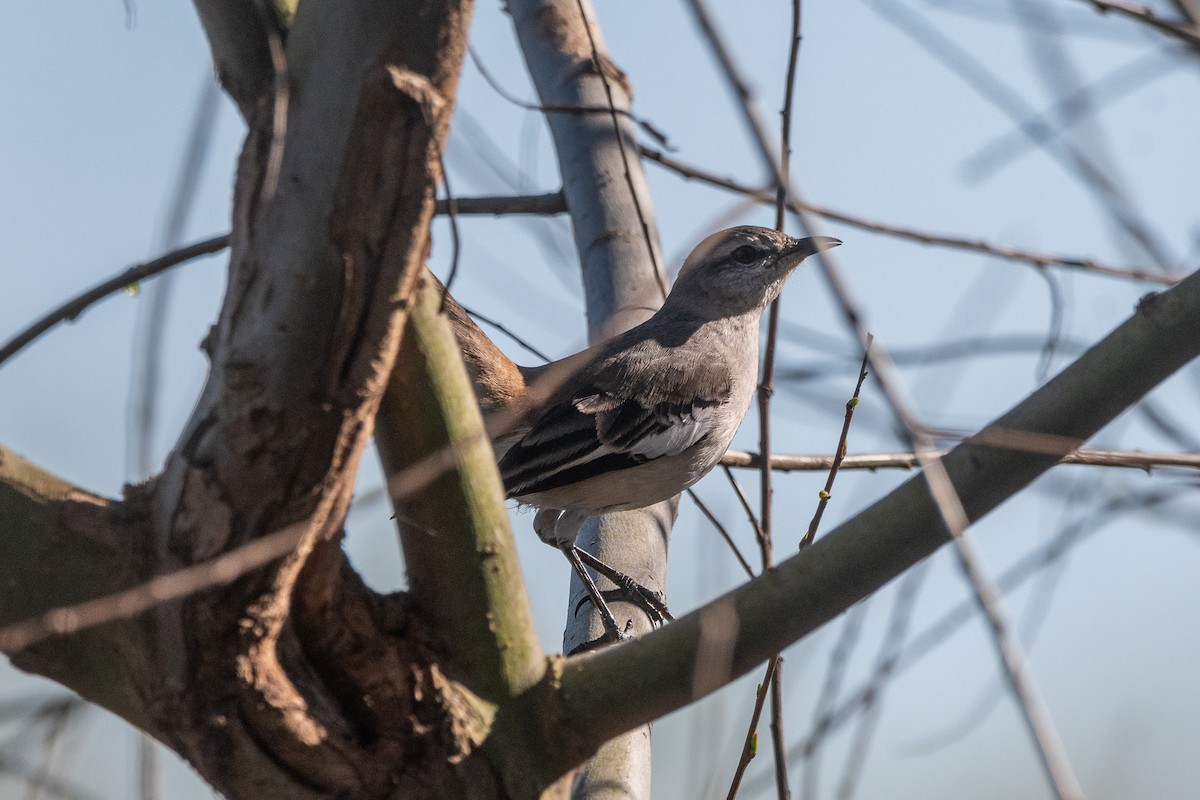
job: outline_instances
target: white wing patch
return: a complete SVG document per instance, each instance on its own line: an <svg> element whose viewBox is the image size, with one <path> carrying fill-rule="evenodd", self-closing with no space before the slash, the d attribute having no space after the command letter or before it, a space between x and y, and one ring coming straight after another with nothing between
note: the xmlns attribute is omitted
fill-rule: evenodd
<svg viewBox="0 0 1200 800"><path fill-rule="evenodd" d="M655 429L647 431L628 447L629 452L648 459L678 455L705 437L711 428L713 409L709 407L693 408L690 414L672 415L662 424Z"/></svg>

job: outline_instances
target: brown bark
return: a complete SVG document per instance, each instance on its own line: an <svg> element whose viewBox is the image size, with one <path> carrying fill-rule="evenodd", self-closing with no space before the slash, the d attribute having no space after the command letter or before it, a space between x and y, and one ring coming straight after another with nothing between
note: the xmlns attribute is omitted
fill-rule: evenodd
<svg viewBox="0 0 1200 800"><path fill-rule="evenodd" d="M436 374L450 329L428 290L414 295L425 250L447 114L461 61L469 3L306 3L287 34L287 128L275 128L278 82L266 80L246 102L251 126L239 173L228 296L207 344L213 370L193 417L160 478L114 502L90 495L0 450L0 627L127 588L291 530L300 544L287 557L146 613L13 649L13 663L51 677L165 741L228 797L525 797L563 793L570 772L607 738L688 703L823 623L940 545L945 536L922 480L913 480L812 548L701 611L632 644L570 660L545 659L533 644L505 525L474 410L445 413L467 374ZM1144 302L1135 317L993 427L947 456L946 467L974 519L1009 497L1200 350L1200 276ZM452 444L455 469L414 502L394 491L409 530L406 551L422 574L412 597L371 594L348 566L337 543L358 460L390 379L397 394L387 404L389 465L404 471ZM520 375L481 338L467 355L475 376L494 369L499 381ZM1000 447L1015 430L1049 444L1045 451ZM712 624L732 615L738 621L736 641L712 643L731 629Z"/></svg>
<svg viewBox="0 0 1200 800"><path fill-rule="evenodd" d="M273 565L128 622L49 642L17 656L18 663L54 675L145 728L185 757L218 790L230 797L384 797L404 786L406 796L495 795L496 772L470 753L468 693L442 673L419 622L401 599L372 596L347 566L337 544L357 467L400 342L413 287L426 254L442 149L463 54L470 2L452 2L305 4L290 30L265 31L286 54L286 81L263 79L264 40L256 48L232 16L245 12L234 4L200 4L224 75L252 76L235 84L250 127L238 171L228 288L220 319L205 342L213 367L198 406L159 479L121 503L123 538L105 542L105 564L124 565L53 599L57 605L84 592L92 597L209 559L276 532L294 529L300 545ZM104 679L121 687L107 694L65 667L96 636L110 653ZM95 506L83 529L112 531L113 510ZM34 604L2 615L11 621L39 610Z"/></svg>
<svg viewBox="0 0 1200 800"><path fill-rule="evenodd" d="M288 526L301 525L302 543L278 565L154 616L160 670L155 703L172 709L158 733L221 791L231 796L384 796L403 783L418 793L456 781L451 764L463 745L453 733L457 692L422 649L420 632L402 604L371 598L346 566L336 544L357 468L400 339L414 280L426 253L441 151L465 42L469 3L367 5L304 7L288 33L289 81L287 131L272 126L276 95L259 103L239 168L229 289L220 320L208 342L214 368L199 407L154 492L158 564L186 565ZM448 728L447 736L428 736L429 729Z"/></svg>

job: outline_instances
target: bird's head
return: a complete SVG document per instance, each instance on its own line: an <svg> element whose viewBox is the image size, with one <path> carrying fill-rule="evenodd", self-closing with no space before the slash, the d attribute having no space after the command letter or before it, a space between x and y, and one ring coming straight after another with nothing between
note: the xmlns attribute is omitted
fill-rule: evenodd
<svg viewBox="0 0 1200 800"><path fill-rule="evenodd" d="M763 309L777 297L788 276L806 257L841 244L840 240L825 236L797 239L773 229L753 226L741 226L719 231L704 239L688 256L678 274L667 303L711 315L734 315Z"/></svg>

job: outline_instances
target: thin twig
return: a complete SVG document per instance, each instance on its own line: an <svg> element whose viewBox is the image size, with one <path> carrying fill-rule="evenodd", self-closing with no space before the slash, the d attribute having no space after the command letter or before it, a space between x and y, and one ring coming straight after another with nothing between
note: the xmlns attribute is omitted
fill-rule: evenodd
<svg viewBox="0 0 1200 800"><path fill-rule="evenodd" d="M998 592L982 568L972 541L964 536L970 520L942 462L928 456L933 445L909 405L885 348L877 346L871 361L874 372L895 415L909 432L931 495L944 525L951 535L956 555L992 632L992 641L1004 666L1011 689L1026 723L1055 795L1061 800L1081 798L1082 793L1057 732L1029 677L1024 653L1011 632L998 603ZM776 185L786 185L778 159L772 148L767 126L763 123L756 98L748 88L714 24L703 0L688 0L694 16L720 63L727 81L741 100L741 112ZM866 340L865 317L836 268L834 259L827 254L817 254L822 273L837 298L846 322L864 345ZM813 228L798 202L798 192L789 189L790 204L807 232Z"/></svg>
<svg viewBox="0 0 1200 800"><path fill-rule="evenodd" d="M1163 33L1187 44L1191 47L1200 50L1200 33L1195 27L1164 19L1156 15L1152 9L1147 6L1111 0L1084 0L1102 13L1112 11L1138 21Z"/></svg>
<svg viewBox="0 0 1200 800"><path fill-rule="evenodd" d="M727 800L733 800L736 796L748 765L757 753L758 745L757 728L768 692L769 687L774 678L780 656L776 655L768 661L768 665L762 682L759 684L748 730L740 757L727 796Z"/></svg>
<svg viewBox="0 0 1200 800"><path fill-rule="evenodd" d="M806 532L799 542L799 549L802 550L813 542L825 510L832 495L832 488L846 454L848 443L848 435L853 415L858 403L861 389L868 374L868 367L873 336L868 332L859 376L852 396L845 406L845 414L836 452L830 467L826 483L819 496L819 502ZM764 468L768 468L765 461Z"/></svg>
<svg viewBox="0 0 1200 800"><path fill-rule="evenodd" d="M448 219L451 237L451 262L444 285L445 289L442 301L442 311L444 311L445 298L457 275L461 250L461 241L457 218L457 200L453 194L441 147L436 134L429 138L435 149L445 195L444 202L445 212Z"/></svg>
<svg viewBox="0 0 1200 800"><path fill-rule="evenodd" d="M173 267L196 258L224 250L229 244L230 238L227 234L210 238L168 253L152 261L132 266L120 274L101 283L54 309L14 336L0 348L0 365L6 361L52 327L61 322L73 320L94 303L114 293L135 285L140 281L161 273Z"/></svg>
<svg viewBox="0 0 1200 800"><path fill-rule="evenodd" d="M1017 125L1036 116L1036 110L972 52L933 25L924 15L892 0L864 0L868 7L911 39L930 56L963 81L982 98L1003 112ZM1142 248L1162 272L1166 272L1177 262L1165 242L1138 211L1126 193L1095 160L1067 140L1043 140L1043 152L1057 161L1071 176L1080 181L1119 228ZM1040 134L1039 130L1027 130L1031 138Z"/></svg>
<svg viewBox="0 0 1200 800"><path fill-rule="evenodd" d="M915 665L977 616L974 600L965 600L946 612L909 641L907 645L886 661L878 661L871 677L849 694L841 704L814 716L814 722L809 736L793 745L789 750L790 760L802 760L811 757L827 736L853 718L870 703L881 688L879 673L883 671L894 676ZM1188 491L1189 487L1177 486L1151 495L1110 501L1026 555L1000 575L997 582L1007 592L1015 591L1045 566L1055 563L1072 547L1086 537L1099 533L1103 526L1120 519L1120 512L1131 507L1141 510L1158 506ZM763 782L755 779L753 789ZM1179 523L1188 528L1188 520Z"/></svg>
<svg viewBox="0 0 1200 800"><path fill-rule="evenodd" d="M515 333L503 324L496 320L486 316L473 309L463 306L464 311L472 317L494 328L530 353L544 362L552 361L551 357Z"/></svg>
<svg viewBox="0 0 1200 800"><path fill-rule="evenodd" d="M968 250L1007 260L1023 261L1034 265L1070 268L1130 279L1166 284L1178 282L1184 276L1155 273L1138 268L1117 267L1088 259L1062 257L987 243L982 241L918 231L850 215L803 200L799 206L804 210L825 218L863 229L933 245ZM0 365L59 322L72 320L97 301L187 261L225 249L229 245L230 235L222 234L168 253L154 260L137 265L83 293L48 313L0 347ZM456 200L458 216L514 214L555 215L566 210L560 191L541 195L462 198ZM680 174L756 198L763 202L772 202L768 192L713 175L681 163L659 152L643 147L642 155ZM447 213L447 200L438 200L437 214Z"/></svg>
<svg viewBox="0 0 1200 800"><path fill-rule="evenodd" d="M622 132L610 82L608 75L600 58L593 30L582 0L577 0L577 5L588 40L593 68L601 80L606 97L614 134L623 166L623 175L629 191L635 213L642 231L650 261L651 269L664 300L669 292L663 271L659 263L651 231L637 191L635 186L625 139Z"/></svg>
<svg viewBox="0 0 1200 800"><path fill-rule="evenodd" d="M562 190L554 192L535 195L460 197L455 200L455 212L458 216L477 215L505 215L518 214L550 216L566 213L567 209ZM439 215L448 213L449 203L447 199L438 199L434 213Z"/></svg>
<svg viewBox="0 0 1200 800"><path fill-rule="evenodd" d="M523 100L505 89L485 66L474 47L469 45L468 54L473 64L490 87L506 101L520 108L544 113L587 114L607 114L614 113L627 118L638 126L647 134L666 148L671 150L666 135L655 125L647 120L634 115L632 111L603 106L552 104L544 104Z"/></svg>
<svg viewBox="0 0 1200 800"><path fill-rule="evenodd" d="M761 506L760 517L762 535L760 541L764 572L773 564L772 520L773 514L773 475L769 467L770 451L770 403L774 390L775 360L782 300L778 297L771 303L768 314L767 335L763 364L763 377L758 391L760 434L760 450L765 459L760 474ZM787 205L791 150L791 132L799 49L801 42L801 0L792 0L791 30L780 131L780 172L776 177L775 228L783 232ZM782 683L782 657L777 653L772 660L774 671L764 682L771 694L771 710L770 727L777 800L789 800L790 794L785 743Z"/></svg>
<svg viewBox="0 0 1200 800"><path fill-rule="evenodd" d="M737 480L729 466L722 464L722 468L730 485L733 490L755 533L757 540L761 540L764 535L762 528L750 504L749 499L739 482Z"/></svg>
<svg viewBox="0 0 1200 800"><path fill-rule="evenodd" d="M695 491L689 488L686 493L710 522L728 545L748 577L753 578L754 573L752 568L733 540L727 529L723 526L713 513L699 497Z"/></svg>
<svg viewBox="0 0 1200 800"><path fill-rule="evenodd" d="M975 252L1006 260L1026 262L1035 266L1048 266L1082 270L1110 276L1169 285L1181 280L1186 276L1179 274L1166 274L1137 267L1123 267L1106 264L1089 258L1065 257L1002 245L995 245L979 239L922 231L853 215L802 199L792 197L794 207L829 220L881 234L925 244ZM748 185L687 164L643 145L640 152L644 157L682 176L751 197L765 204L774 202L774 195L769 190Z"/></svg>
<svg viewBox="0 0 1200 800"><path fill-rule="evenodd" d="M1149 472L1159 467L1200 469L1200 453L1162 453L1093 449L1080 449L1062 458L1059 463L1140 469ZM840 470L912 469L919 466L917 454L910 452L847 455L841 460ZM777 471L819 471L831 469L837 455L804 455L772 454L770 459L771 469ZM729 449L719 462L726 467L759 470L762 459L758 453ZM949 450L935 449L930 454L938 458L944 456ZM1015 447L1011 449L1027 449Z"/></svg>
<svg viewBox="0 0 1200 800"><path fill-rule="evenodd" d="M915 364L921 367L927 367L937 363L971 359L983 356L1018 354L1045 350L1045 336L1030 334L1014 334L994 336L973 336L955 340L945 340L932 344L892 349L892 357L896 364ZM851 358L847 356L835 356L821 362L805 360L804 366L779 370L780 380L800 381L844 373L846 362ZM826 351L832 346L840 346L842 342L831 339L827 342L822 341L822 333L783 319L780 330L787 339L799 346ZM1055 347L1062 354L1080 354L1088 348L1082 341L1060 338Z"/></svg>

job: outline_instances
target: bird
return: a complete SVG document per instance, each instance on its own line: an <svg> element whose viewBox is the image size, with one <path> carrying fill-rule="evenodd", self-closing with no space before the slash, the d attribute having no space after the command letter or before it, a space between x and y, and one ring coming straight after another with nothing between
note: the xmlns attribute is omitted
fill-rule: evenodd
<svg viewBox="0 0 1200 800"><path fill-rule="evenodd" d="M797 239L770 227L740 226L713 233L698 244L684 262L662 306L648 320L592 348L539 367L480 369L481 332L463 335L461 322L455 327L482 401L488 428L507 497L538 509L532 525L541 539L565 553L601 614L607 638L625 638L581 560L596 561L576 546L576 536L589 516L646 507L671 498L693 485L718 464L740 426L756 391L761 316L792 273L806 257L842 244L837 238L819 236ZM490 382L486 392L479 392L479 382Z"/></svg>

